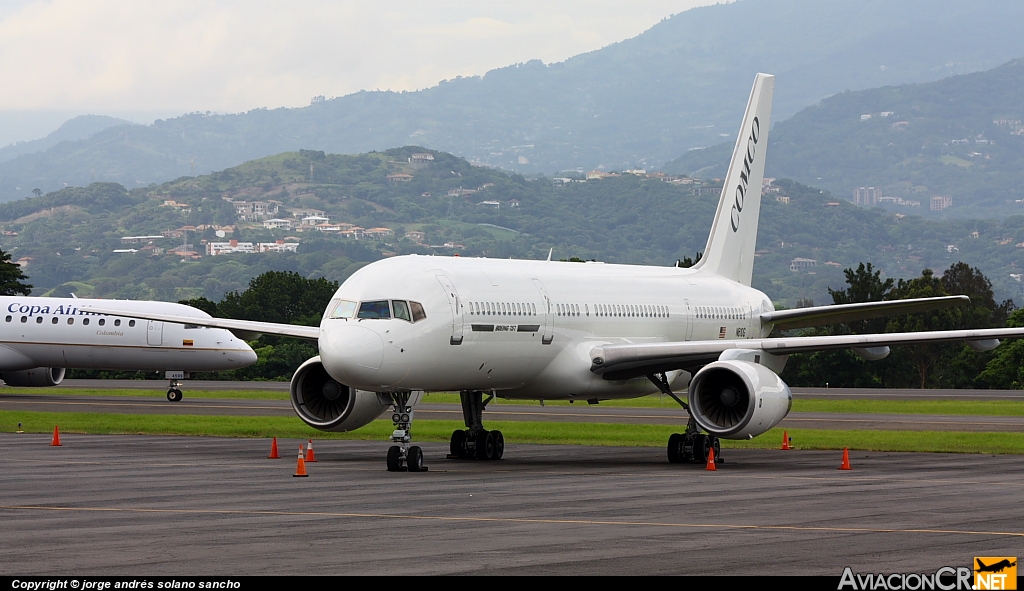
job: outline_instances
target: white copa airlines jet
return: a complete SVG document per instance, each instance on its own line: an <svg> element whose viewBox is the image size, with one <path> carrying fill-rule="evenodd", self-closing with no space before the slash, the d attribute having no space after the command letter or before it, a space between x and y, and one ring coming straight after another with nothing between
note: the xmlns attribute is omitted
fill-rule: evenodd
<svg viewBox="0 0 1024 591"><path fill-rule="evenodd" d="M773 327L798 328L938 309L967 303L965 296L843 305L775 311L768 295L750 287L774 80L773 75L757 74L703 258L692 268L449 257L398 256L365 266L340 286L317 328L217 319L198 321L157 314L137 315L148 320L197 323L209 326L299 337L318 341L320 354L304 363L291 378L292 407L304 422L323 431L350 431L371 422L392 405L395 428L387 462L388 470L423 470L422 450L409 444L414 409L423 391L460 391L466 428L452 433L451 455L495 460L503 455L503 435L483 428L481 411L491 398L598 400L635 397L659 391L676 399L691 415L684 433L672 435L667 444L670 462L705 461L709 450L718 450L719 438L749 439L777 425L791 409L791 389L778 377L791 353L850 347L867 360L885 358L891 345L962 340L981 351L996 347L999 338L1024 336L1024 328L767 339ZM674 390L687 390L685 402Z"/></svg>
<svg viewBox="0 0 1024 591"><path fill-rule="evenodd" d="M177 303L0 296L0 327L0 375L9 386L56 386L63 380L67 368L122 370L166 370L171 383L167 395L168 400L180 402L182 395L178 379L186 377L189 371L217 371L245 367L255 362L257 357L247 343L227 330L201 327L197 324L168 324L158 321L135 320L131 314L148 312L179 315L184 318L209 319L209 315L197 309ZM113 317L98 315L87 308L97 304L112 308Z"/></svg>

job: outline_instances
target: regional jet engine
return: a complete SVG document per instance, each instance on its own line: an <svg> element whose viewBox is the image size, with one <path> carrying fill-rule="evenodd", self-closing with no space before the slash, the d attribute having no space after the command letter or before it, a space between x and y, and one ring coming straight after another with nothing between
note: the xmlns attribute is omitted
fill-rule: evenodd
<svg viewBox="0 0 1024 591"><path fill-rule="evenodd" d="M689 411L698 425L712 435L727 439L750 439L767 431L779 423L788 414L792 404L792 395L789 387L772 371L760 364L731 359L717 361L706 366L693 377L689 387Z"/></svg>
<svg viewBox="0 0 1024 591"><path fill-rule="evenodd" d="M32 369L20 371L10 371L2 373L2 378L8 386L25 387L46 387L55 386L61 383L65 376L66 372L66 368L37 367Z"/></svg>
<svg viewBox="0 0 1024 591"><path fill-rule="evenodd" d="M290 388L291 400L294 410L305 423L319 430L325 431L344 432L357 429L369 423L381 415L391 404L391 397L373 392L358 390L337 382L325 371L319 355L306 361L293 375Z"/></svg>

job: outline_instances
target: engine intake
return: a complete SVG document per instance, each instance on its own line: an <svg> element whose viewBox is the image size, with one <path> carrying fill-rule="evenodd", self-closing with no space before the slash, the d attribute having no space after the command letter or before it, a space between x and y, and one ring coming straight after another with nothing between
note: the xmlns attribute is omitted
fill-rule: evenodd
<svg viewBox="0 0 1024 591"><path fill-rule="evenodd" d="M63 380L66 374L66 368L59 368L40 367L21 371L3 372L2 378L8 386L23 387L49 387L59 385Z"/></svg>
<svg viewBox="0 0 1024 591"><path fill-rule="evenodd" d="M715 436L728 439L750 439L767 431L779 423L788 414L792 404L792 395L788 386L773 372L760 364L732 359L717 361L706 366L693 377L689 389L689 400L690 412L699 426Z"/></svg>
<svg viewBox="0 0 1024 591"><path fill-rule="evenodd" d="M324 368L319 355L308 360L296 370L291 381L290 391L292 405L299 418L312 427L323 431L344 432L357 429L369 423L385 412L391 404L390 397L367 391L357 390L334 380Z"/></svg>

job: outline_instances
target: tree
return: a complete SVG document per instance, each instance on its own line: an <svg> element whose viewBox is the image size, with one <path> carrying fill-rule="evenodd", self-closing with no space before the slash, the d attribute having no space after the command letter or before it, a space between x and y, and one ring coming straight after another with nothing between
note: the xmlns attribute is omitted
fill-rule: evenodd
<svg viewBox="0 0 1024 591"><path fill-rule="evenodd" d="M685 255L681 260L677 260L676 266L680 268L688 268L693 267L696 263L700 261L702 257L703 252L697 252L694 258L691 258Z"/></svg>
<svg viewBox="0 0 1024 591"><path fill-rule="evenodd" d="M11 255L1 250L0 251L0 295L10 296L19 294L28 296L30 294L33 286L24 282L28 277L24 274L21 267L15 263L10 262Z"/></svg>
<svg viewBox="0 0 1024 591"><path fill-rule="evenodd" d="M252 279L248 288L243 292L229 292L217 306L217 315L224 317L265 322L318 326L324 311L339 284L322 278L316 279L306 279L297 273L288 271L268 271Z"/></svg>
<svg viewBox="0 0 1024 591"><path fill-rule="evenodd" d="M1020 389L1024 388L1024 339L1015 339L1004 343L993 352L993 357L987 364L984 370L979 373L976 381L990 388ZM1006 325L1008 327L1024 327L1024 309L1017 309L1011 313Z"/></svg>
<svg viewBox="0 0 1024 591"><path fill-rule="evenodd" d="M954 308L923 313L897 316L890 319L887 326L888 332L911 332L953 330L959 327L962 321L962 311ZM941 345L913 345L905 347L899 359L909 361L917 375L920 388L925 388L936 367L945 367L943 361L951 358L957 349L957 345L945 344ZM905 299L939 297L948 295L940 279L935 277L932 269L924 269L921 276L910 280L900 280L891 294L891 299Z"/></svg>

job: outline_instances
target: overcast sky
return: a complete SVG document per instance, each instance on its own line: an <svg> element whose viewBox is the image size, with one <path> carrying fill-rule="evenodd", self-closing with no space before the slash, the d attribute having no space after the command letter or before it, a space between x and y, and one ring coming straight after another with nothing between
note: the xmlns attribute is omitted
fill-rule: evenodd
<svg viewBox="0 0 1024 591"><path fill-rule="evenodd" d="M220 0L171 2L152 0L2 0L0 8L0 111L176 112L198 111L241 112L255 107L304 106L313 95L339 96L364 89L413 90L431 86L443 79L483 73L494 68L535 59L553 63L636 35L668 16L716 0L572 0L410 1L373 2L342 0Z"/></svg>

